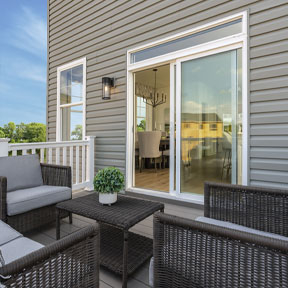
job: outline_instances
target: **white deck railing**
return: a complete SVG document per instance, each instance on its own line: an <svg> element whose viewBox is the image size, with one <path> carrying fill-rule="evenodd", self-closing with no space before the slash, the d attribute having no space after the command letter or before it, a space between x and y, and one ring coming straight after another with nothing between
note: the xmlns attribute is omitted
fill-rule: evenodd
<svg viewBox="0 0 288 288"><path fill-rule="evenodd" d="M0 156L10 155L12 151L12 156L40 153L40 162L44 163L60 165L71 166L72 170L72 178L73 190L76 190L85 188L91 190L93 189L94 167L94 146L95 136L89 136L82 140L55 142L22 143L17 143L13 144L9 143L3 139L0 142Z"/></svg>

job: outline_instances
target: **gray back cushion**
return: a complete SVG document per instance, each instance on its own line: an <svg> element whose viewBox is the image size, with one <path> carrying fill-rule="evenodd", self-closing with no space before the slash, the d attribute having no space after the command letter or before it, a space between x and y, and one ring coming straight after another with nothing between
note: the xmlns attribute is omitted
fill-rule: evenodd
<svg viewBox="0 0 288 288"><path fill-rule="evenodd" d="M7 177L7 192L39 186L43 185L43 181L42 177L41 168L39 160L39 156L37 154L33 155L18 156L6 157L0 157L0 176Z"/></svg>

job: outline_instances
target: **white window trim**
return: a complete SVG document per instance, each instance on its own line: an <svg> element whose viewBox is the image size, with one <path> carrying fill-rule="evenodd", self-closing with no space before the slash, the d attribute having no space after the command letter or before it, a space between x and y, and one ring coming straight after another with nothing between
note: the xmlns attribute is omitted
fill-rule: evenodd
<svg viewBox="0 0 288 288"><path fill-rule="evenodd" d="M62 141L61 138L62 130L61 132L62 127L61 122L61 108L69 107L78 106L82 105L83 112L82 125L82 140L84 140L86 135L86 57L82 58L74 61L58 67L57 70L57 104L56 125L56 141L58 142ZM69 104L64 104L60 105L60 74L61 72L74 67L81 65L82 63L83 67L83 84L82 91L83 99L82 101Z"/></svg>
<svg viewBox="0 0 288 288"><path fill-rule="evenodd" d="M240 37L247 34L247 11L244 11L209 23L187 30L159 40L152 42L148 44L136 47L128 50L127 55L128 70L134 69L139 69L146 66L153 65L167 61L172 59L179 58L179 54L181 53L181 57L189 56L189 51L198 47L200 51L203 50L202 46L208 46L223 40ZM237 34L205 43L201 44L188 48L165 54L134 63L131 63L131 59L130 55L136 52L149 48L181 38L202 31L227 23L231 22L238 19L242 19L242 32ZM188 53L184 52L188 51Z"/></svg>
<svg viewBox="0 0 288 288"><path fill-rule="evenodd" d="M181 59L182 62L186 57L190 59L202 57L239 48L242 48L242 124L243 128L242 145L242 185L248 185L248 173L249 169L248 156L248 125L249 123L248 114L248 42L247 36L248 34L248 11L244 11L209 23L157 41L131 49L127 51L127 112L126 147L126 190L142 194L170 199L180 200L200 204L204 204L204 196L195 194L182 193L178 194L173 191L169 193L165 193L158 191L133 187L134 183L134 154L133 150L135 133L134 132L134 93L133 89L134 73L144 68L146 69L165 64L170 64ZM154 46L204 30L235 20L242 17L242 33L237 34L174 52L134 63L130 64L131 53ZM179 82L179 78L176 82L176 87ZM179 73L176 75L179 77ZM179 186L179 178L178 183Z"/></svg>

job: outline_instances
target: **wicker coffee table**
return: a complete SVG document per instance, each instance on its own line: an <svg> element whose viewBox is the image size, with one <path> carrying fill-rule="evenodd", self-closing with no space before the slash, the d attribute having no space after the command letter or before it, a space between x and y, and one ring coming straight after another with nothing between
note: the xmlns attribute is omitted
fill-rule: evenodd
<svg viewBox="0 0 288 288"><path fill-rule="evenodd" d="M127 277L131 274L148 259L153 255L153 240L132 232L127 231L133 226L159 210L164 212L164 204L121 195L118 195L118 201L114 204L110 206L104 206L99 203L97 192L87 196L77 198L59 203L56 206L57 219L56 224L56 238L60 239L60 219L62 213L69 212L96 220L100 225L101 246L100 251L101 256L100 261L101 265L118 274L122 275L122 287L127 287ZM128 239L129 241L129 250L128 247Z"/></svg>

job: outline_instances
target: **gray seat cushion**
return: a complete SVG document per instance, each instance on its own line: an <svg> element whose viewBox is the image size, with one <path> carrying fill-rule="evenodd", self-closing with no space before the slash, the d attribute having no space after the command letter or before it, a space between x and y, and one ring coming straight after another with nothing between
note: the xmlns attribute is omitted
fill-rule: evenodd
<svg viewBox="0 0 288 288"><path fill-rule="evenodd" d="M21 234L15 230L7 224L0 220L0 246L6 244L6 243L15 239L19 237L22 237L22 234Z"/></svg>
<svg viewBox="0 0 288 288"><path fill-rule="evenodd" d="M1 246L0 247L5 263L6 264L7 264L26 255L43 247L45 247L43 245L39 243L25 237L20 237L16 239L5 244Z"/></svg>
<svg viewBox="0 0 288 288"><path fill-rule="evenodd" d="M262 236L280 240L287 241L288 241L288 237L272 233L262 231L246 227L247 226L238 225L230 222L218 220L211 218L201 216L194 219L197 221L222 227L231 229L248 233Z"/></svg>
<svg viewBox="0 0 288 288"><path fill-rule="evenodd" d="M39 160L39 156L35 154L35 155L16 156L8 157L0 157L0 176L7 177L7 192L43 185L43 181L42 177L41 168Z"/></svg>
<svg viewBox="0 0 288 288"><path fill-rule="evenodd" d="M42 186L19 190L7 193L7 215L11 216L26 212L35 209L50 205L66 200L71 199L72 192L71 188L67 187L55 186L42 185Z"/></svg>

